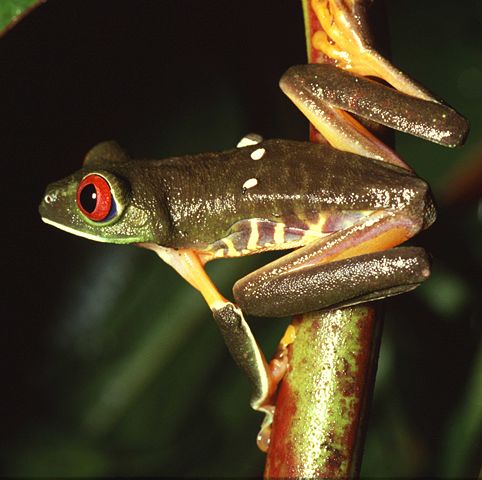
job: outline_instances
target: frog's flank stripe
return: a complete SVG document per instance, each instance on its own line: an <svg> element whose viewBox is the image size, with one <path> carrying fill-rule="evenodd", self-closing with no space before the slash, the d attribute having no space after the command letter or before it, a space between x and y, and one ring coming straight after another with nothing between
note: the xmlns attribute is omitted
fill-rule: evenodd
<svg viewBox="0 0 482 480"><path fill-rule="evenodd" d="M305 229L308 234L315 232L320 233L324 232L324 226L329 216L329 214L320 213L315 215L311 215L310 218L305 220Z"/></svg>
<svg viewBox="0 0 482 480"><path fill-rule="evenodd" d="M291 214L290 215L286 215L282 217L282 223L289 228L293 228L305 231L309 229L309 226L306 220L305 215L299 216L301 215ZM318 213L316 213L316 218L318 218Z"/></svg>
<svg viewBox="0 0 482 480"><path fill-rule="evenodd" d="M214 251L214 258L224 258L228 257L228 252L227 248L220 248Z"/></svg>
<svg viewBox="0 0 482 480"><path fill-rule="evenodd" d="M241 252L237 250L231 238L227 237L221 240L225 245L227 249L227 253L225 256L229 257L240 256Z"/></svg>
<svg viewBox="0 0 482 480"><path fill-rule="evenodd" d="M246 248L249 251L253 251L260 247L259 240L259 231L258 226L259 224L257 220L253 219L251 219L249 223L250 225L250 233Z"/></svg>
<svg viewBox="0 0 482 480"><path fill-rule="evenodd" d="M280 244L284 243L285 224L281 223L277 223L275 226L273 240L274 240L273 244Z"/></svg>
<svg viewBox="0 0 482 480"><path fill-rule="evenodd" d="M283 217L283 222L278 222L262 219L252 219L240 221L233 225L228 235L206 247L205 251L215 258L226 258L252 254L264 249L264 251L296 248L316 240L328 234L347 228L372 213L372 211L337 211L314 213L308 215Z"/></svg>

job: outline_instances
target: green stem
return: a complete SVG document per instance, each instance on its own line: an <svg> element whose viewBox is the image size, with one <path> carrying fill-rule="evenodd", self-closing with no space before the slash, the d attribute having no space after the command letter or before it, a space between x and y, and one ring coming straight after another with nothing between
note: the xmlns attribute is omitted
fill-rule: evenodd
<svg viewBox="0 0 482 480"><path fill-rule="evenodd" d="M314 312L295 318L293 323L296 328L296 339L288 351L290 368L282 383L278 396L265 473L266 478L280 477L289 478L312 477L321 478L358 477L366 428L367 411L371 398L378 354L381 322L377 319L373 308L368 306L358 306L343 309Z"/></svg>

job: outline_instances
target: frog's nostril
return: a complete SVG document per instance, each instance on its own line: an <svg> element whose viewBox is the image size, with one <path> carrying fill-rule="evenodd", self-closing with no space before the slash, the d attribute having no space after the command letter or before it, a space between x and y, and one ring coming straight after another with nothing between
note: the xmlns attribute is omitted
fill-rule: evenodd
<svg viewBox="0 0 482 480"><path fill-rule="evenodd" d="M51 193L44 195L44 199L45 203L50 204L55 202L57 198L57 195L55 194L49 194Z"/></svg>

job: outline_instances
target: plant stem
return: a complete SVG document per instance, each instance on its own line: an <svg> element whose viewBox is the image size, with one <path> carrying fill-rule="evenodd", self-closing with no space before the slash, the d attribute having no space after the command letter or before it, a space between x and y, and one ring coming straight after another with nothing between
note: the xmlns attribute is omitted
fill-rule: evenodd
<svg viewBox="0 0 482 480"><path fill-rule="evenodd" d="M360 306L342 309L315 312L296 317L293 321L296 331L296 341L288 348L289 371L282 382L278 396L265 473L266 478L280 477L291 478L296 477L339 478L356 477L359 471L366 428L367 412L371 397L377 362L381 324L372 307Z"/></svg>

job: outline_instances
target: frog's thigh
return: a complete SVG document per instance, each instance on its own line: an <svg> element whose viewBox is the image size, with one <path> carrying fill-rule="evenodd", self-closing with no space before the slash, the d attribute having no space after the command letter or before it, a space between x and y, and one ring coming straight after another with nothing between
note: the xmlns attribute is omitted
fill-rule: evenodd
<svg viewBox="0 0 482 480"><path fill-rule="evenodd" d="M277 278L259 282L252 278L247 281L242 279L235 285L234 292L237 302L244 311L252 315L274 317L289 316L330 307L340 307L383 298L406 292L415 288L429 276L430 268L426 253L422 248L410 247L402 247L375 253L363 255L321 265L311 264L304 268L300 268L290 273L285 273Z"/></svg>
<svg viewBox="0 0 482 480"><path fill-rule="evenodd" d="M401 167L410 170L409 166L389 148L379 140L368 130L347 113L331 103L331 99L322 98L318 92L325 91L325 84L313 89L314 82L304 78L306 72L299 72L304 68L291 67L283 76L280 81L280 87L328 143L336 149L387 162ZM330 96L338 96L339 91L329 92ZM333 76L340 75L336 72ZM340 70L335 67L335 71Z"/></svg>
<svg viewBox="0 0 482 480"><path fill-rule="evenodd" d="M302 313L332 306L349 305L394 295L414 288L429 276L429 262L422 248L405 248L385 250L401 243L414 234L418 227L403 215L382 213L371 216L370 220L336 233L325 239L306 246L261 268L238 281L233 288L236 301L245 312L259 316L284 316Z"/></svg>

